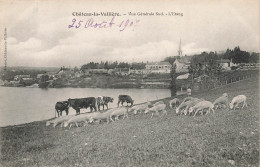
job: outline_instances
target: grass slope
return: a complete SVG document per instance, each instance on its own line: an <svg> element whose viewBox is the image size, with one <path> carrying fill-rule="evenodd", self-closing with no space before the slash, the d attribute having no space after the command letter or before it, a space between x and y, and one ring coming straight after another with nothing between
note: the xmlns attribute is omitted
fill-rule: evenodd
<svg viewBox="0 0 260 167"><path fill-rule="evenodd" d="M239 94L245 94L248 98L248 108L243 109L236 111L218 110L214 113L203 116L192 117L183 115L179 116L168 108L168 116L150 118L150 116L139 115L137 116L131 116L127 119L114 122L108 124L104 123L71 128L60 128L46 127L44 122L36 122L27 124L20 126L12 126L0 129L1 141L1 164L4 166L92 166L96 167L111 166L190 166L259 166L259 98L258 79L247 80L207 92L195 95L193 96L212 101L226 91L229 95L230 99ZM169 98L163 100L168 103Z"/></svg>

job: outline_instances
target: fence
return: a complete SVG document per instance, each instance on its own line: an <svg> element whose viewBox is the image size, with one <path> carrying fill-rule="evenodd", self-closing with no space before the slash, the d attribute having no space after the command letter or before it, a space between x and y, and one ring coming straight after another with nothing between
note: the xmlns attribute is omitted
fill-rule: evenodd
<svg viewBox="0 0 260 167"><path fill-rule="evenodd" d="M195 92L200 91L204 91L217 88L230 84L242 81L243 80L253 77L259 77L259 71L257 70L251 70L249 71L241 71L226 73L217 77L211 78L206 78L199 83L194 83L193 87L193 91Z"/></svg>

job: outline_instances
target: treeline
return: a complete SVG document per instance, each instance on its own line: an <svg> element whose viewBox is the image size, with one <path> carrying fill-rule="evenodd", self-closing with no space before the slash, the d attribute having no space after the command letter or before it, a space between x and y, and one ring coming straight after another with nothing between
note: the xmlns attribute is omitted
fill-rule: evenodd
<svg viewBox="0 0 260 167"><path fill-rule="evenodd" d="M108 63L107 61L105 62L101 61L100 63L96 62L92 62L82 65L80 69L82 70L91 69L108 69L123 68L127 68L140 69L144 69L146 64L142 62L140 63L132 63L130 64L126 62L119 62L119 63L116 61L112 63Z"/></svg>
<svg viewBox="0 0 260 167"><path fill-rule="evenodd" d="M193 55L193 57L191 61L191 64L201 64L206 63L220 59L228 59L234 63L259 63L259 53L253 52L251 53L246 51L240 50L240 47L238 46L233 49L229 49L229 47L224 53L210 52L201 52L203 53ZM163 60L169 62L171 65L176 59L177 58L181 58L178 56L171 56L167 57Z"/></svg>
<svg viewBox="0 0 260 167"><path fill-rule="evenodd" d="M226 59L232 60L233 63L259 63L259 53L252 52L250 55L250 53L246 51L240 50L240 47L238 46L236 47L232 50L228 48L225 53L220 55L221 58Z"/></svg>

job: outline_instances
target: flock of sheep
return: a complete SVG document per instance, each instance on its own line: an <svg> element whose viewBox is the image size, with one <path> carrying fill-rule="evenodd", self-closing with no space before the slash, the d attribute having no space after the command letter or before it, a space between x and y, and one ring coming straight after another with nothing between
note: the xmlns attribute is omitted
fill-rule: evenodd
<svg viewBox="0 0 260 167"><path fill-rule="evenodd" d="M59 124L64 127L71 127L74 123L78 128L78 123L83 122L88 123L99 122L105 119L107 123L111 122L118 120L122 115L123 119L128 116L128 113L132 112L134 115L139 114L147 114L151 113L151 119L155 115L159 116L160 115L167 115L166 105L163 101L159 101L153 104L150 102L130 107L123 107L125 106L110 109L104 112L95 112L78 115L71 115L55 118L57 119L51 120L46 122L46 127L53 123L53 127ZM176 114L192 115L194 116L199 113L203 115L205 110L207 115L209 112L223 107L227 108L234 109L238 108L239 104L243 103L242 108L247 107L246 99L246 95L239 95L233 98L231 102L228 105L228 94L224 93L221 97L217 98L213 103L209 101L202 99L190 97L186 97L180 104L180 100L177 98L170 100L169 105L170 109L176 111Z"/></svg>

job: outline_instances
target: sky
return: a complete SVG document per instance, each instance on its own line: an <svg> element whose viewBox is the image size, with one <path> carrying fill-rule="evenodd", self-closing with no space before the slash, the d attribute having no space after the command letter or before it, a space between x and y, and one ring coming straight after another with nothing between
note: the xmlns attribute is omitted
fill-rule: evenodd
<svg viewBox="0 0 260 167"><path fill-rule="evenodd" d="M92 61L97 62L103 61L133 62L162 61L165 57L177 55L180 41L181 38L183 55L191 55L205 51L224 51L228 48L232 49L236 46L240 46L240 49L252 52L259 52L260 48L260 12L259 8L260 4L260 0L253 0L249 1L241 0L217 0L208 1L200 0L174 1L166 0L154 2L147 0L141 2L135 1L97 1L93 2L89 1L74 1L26 0L14 0L9 2L0 0L0 17L1 51L0 66L4 66L4 49L6 44L7 52L7 66L53 67L67 66L72 67L77 66L79 67ZM93 19L93 23L110 22L113 16L72 16L73 12L95 13L106 12L113 12L120 13L121 16L115 16L112 27L103 28L83 27ZM165 16L128 16L129 12L135 13L158 12L163 12ZM169 16L169 12L181 13L184 15ZM72 23L73 18L77 20L72 28L67 27ZM82 21L80 28L74 28L78 21ZM128 19L129 22L125 29L119 24L125 25ZM4 28L8 39L4 39Z"/></svg>

